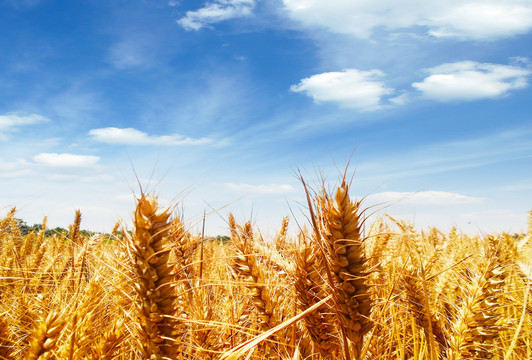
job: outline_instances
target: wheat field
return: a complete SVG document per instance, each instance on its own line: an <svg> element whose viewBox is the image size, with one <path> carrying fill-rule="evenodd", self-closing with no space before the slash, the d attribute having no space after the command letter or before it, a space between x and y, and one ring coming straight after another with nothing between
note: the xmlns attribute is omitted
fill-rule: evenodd
<svg viewBox="0 0 532 360"><path fill-rule="evenodd" d="M434 228L421 231L401 220L384 215L370 225L360 201L350 197L348 183L342 178L334 191L307 189L309 224L292 236L287 235L290 219L286 216L275 239L264 239L251 223L228 216L230 239L205 239L190 232L179 216L158 205L156 197L144 194L139 195L132 229L115 227L109 234L86 235L80 231L81 212L77 212L69 232L46 235L46 219L41 230L23 235L18 227L15 208L0 220L0 359L353 359L487 359L510 360L532 359L532 299L531 276L532 244L532 211L527 235L494 234L486 236L467 236L454 229L447 233Z"/></svg>

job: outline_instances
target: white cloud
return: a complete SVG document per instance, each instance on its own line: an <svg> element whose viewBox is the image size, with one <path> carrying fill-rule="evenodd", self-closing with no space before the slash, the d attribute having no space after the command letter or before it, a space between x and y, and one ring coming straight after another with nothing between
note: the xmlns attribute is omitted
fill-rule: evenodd
<svg viewBox="0 0 532 360"><path fill-rule="evenodd" d="M531 74L530 70L515 66L484 63L480 63L469 61L461 61L463 62L449 63L445 64L426 70L430 75L421 82L412 83L412 86L423 93L428 98L440 101L467 101L490 98L495 98L505 95L510 91L527 87L527 77Z"/></svg>
<svg viewBox="0 0 532 360"><path fill-rule="evenodd" d="M363 71L355 69L347 69L340 72L328 72L315 75L301 80L299 84L291 86L290 90L296 92L302 92L311 97L318 103L325 102L332 102L337 104L342 107L367 111L378 109L381 105L381 100L383 96L393 93L393 89L387 88L383 82L377 81L384 75L380 70Z"/></svg>
<svg viewBox="0 0 532 360"><path fill-rule="evenodd" d="M350 0L330 0L326 1L312 0L283 0L284 7L290 17L306 26L326 29L333 32L348 34L362 38L369 38L376 29L397 30L414 29L421 27L425 28L428 34L437 37L450 37L464 39L489 40L527 33L532 27L532 4L527 0L507 0L503 1L495 0L406 0L402 1L390 0L375 1L365 0L356 1Z"/></svg>
<svg viewBox="0 0 532 360"><path fill-rule="evenodd" d="M198 30L210 24L219 22L235 18L250 16L255 5L255 0L216 0L211 2L207 2L204 7L194 11L187 11L185 16L177 21L186 31L194 30Z"/></svg>
<svg viewBox="0 0 532 360"><path fill-rule="evenodd" d="M98 156L86 155L78 155L67 153L41 153L34 156L33 160L37 163L44 166L62 168L77 168L90 167L95 165L100 159Z"/></svg>
<svg viewBox="0 0 532 360"><path fill-rule="evenodd" d="M499 2L480 1L476 2L468 2L461 5L450 7L441 15L432 17L434 26L429 31L430 34L437 37L448 37L481 39L500 38L507 37L528 32L532 26L532 7L529 1L525 2L519 1L509 1Z"/></svg>
<svg viewBox="0 0 532 360"><path fill-rule="evenodd" d="M133 128L124 128L109 127L105 128L93 129L88 132L96 141L113 144L134 145L158 145L169 146L192 145L204 145L212 142L212 139L208 138L203 138L195 139L186 137L178 134L158 136L149 135L143 132Z"/></svg>
<svg viewBox="0 0 532 360"><path fill-rule="evenodd" d="M50 120L40 115L36 114L23 115L9 114L4 115L0 115L0 141L9 139L5 133L13 131L22 126L35 124L49 122Z"/></svg>
<svg viewBox="0 0 532 360"><path fill-rule="evenodd" d="M460 194L440 191L422 191L420 192L382 192L368 196L368 200L374 202L396 202L412 204L412 203L419 204L433 205L436 204L458 204L475 203L481 201L481 199Z"/></svg>
<svg viewBox="0 0 532 360"><path fill-rule="evenodd" d="M223 186L228 189L235 192L246 193L272 194L274 194L291 192L295 189L291 184L277 184L257 185L253 185L241 183L240 184L232 183L224 183Z"/></svg>

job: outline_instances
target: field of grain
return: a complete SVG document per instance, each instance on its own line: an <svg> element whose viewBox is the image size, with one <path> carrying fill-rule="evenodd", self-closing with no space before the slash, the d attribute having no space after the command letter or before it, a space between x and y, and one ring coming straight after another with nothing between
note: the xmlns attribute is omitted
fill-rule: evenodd
<svg viewBox="0 0 532 360"><path fill-rule="evenodd" d="M15 209L0 221L0 359L421 359L488 359L513 360L532 359L531 219L528 235L493 234L484 237L463 235L454 229L446 234L435 228L420 231L404 221L385 216L370 224L365 221L366 213L359 201L349 197L349 185L342 179L333 192L307 189L309 224L294 236L288 236L289 217L285 218L275 239L263 239L251 223L228 217L230 240L206 239L189 232L178 216L159 206L155 197L142 194L135 209L133 229L113 229L112 233L87 236L80 232L81 213L67 232L45 236L45 229L24 235L19 230Z"/></svg>

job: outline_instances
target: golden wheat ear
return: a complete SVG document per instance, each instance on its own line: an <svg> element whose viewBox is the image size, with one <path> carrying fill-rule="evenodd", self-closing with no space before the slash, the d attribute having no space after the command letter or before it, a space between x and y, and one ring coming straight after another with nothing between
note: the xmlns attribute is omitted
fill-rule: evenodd
<svg viewBox="0 0 532 360"><path fill-rule="evenodd" d="M134 271L136 275L135 286L137 293L137 310L139 317L138 329L144 356L149 359L175 358L179 351L179 345L176 341L175 334L178 324L175 300L176 300L175 285L178 281L174 266L169 263L169 255L172 249L172 245L169 239L170 217L169 209L161 210L155 197L142 194L138 202L134 218L134 232L132 237L127 233L123 234L128 238Z"/></svg>
<svg viewBox="0 0 532 360"><path fill-rule="evenodd" d="M448 358L452 360L459 359L483 359L491 356L496 345L494 343L502 329L497 323L501 314L503 307L501 303L503 289L506 276L505 265L500 260L500 240L488 236L487 241L485 259L486 263L481 264L478 272L474 277L460 307L453 325Z"/></svg>
<svg viewBox="0 0 532 360"><path fill-rule="evenodd" d="M294 284L297 296L297 304L300 311L304 311L325 298L327 294L326 284L320 274L320 264L322 260L319 251L312 243L301 241L299 249L295 256L296 265L294 275ZM319 352L324 359L332 359L337 357L340 344L338 340L339 336L338 329L336 325L330 303L318 309L304 318L304 324L307 331L317 352ZM304 345L303 341L300 345Z"/></svg>
<svg viewBox="0 0 532 360"><path fill-rule="evenodd" d="M334 275L334 281L329 285L333 291L339 319L345 330L346 335L353 345L355 359L360 358L363 345L363 336L371 329L373 324L370 319L372 304L369 288L368 276L364 245L365 238L363 237L361 228L363 223L359 202L351 200L348 193L349 189L344 179L336 191L334 198L323 192L323 198L317 201L321 227L319 236L326 251L327 258Z"/></svg>
<svg viewBox="0 0 532 360"><path fill-rule="evenodd" d="M37 324L37 326L33 332L27 351L24 357L25 360L48 359L51 351L54 349L60 334L65 324L64 320L59 312L52 311L47 316L47 317Z"/></svg>
<svg viewBox="0 0 532 360"><path fill-rule="evenodd" d="M254 235L251 224L248 221L244 226L239 229L240 231L233 240L235 256L233 267L233 271L237 277L245 281L245 285L249 290L255 308L258 316L260 327L264 332L276 326L278 322L273 310L276 306L274 299L271 296L271 292L267 285L267 275L264 269L258 260L258 255L253 248Z"/></svg>

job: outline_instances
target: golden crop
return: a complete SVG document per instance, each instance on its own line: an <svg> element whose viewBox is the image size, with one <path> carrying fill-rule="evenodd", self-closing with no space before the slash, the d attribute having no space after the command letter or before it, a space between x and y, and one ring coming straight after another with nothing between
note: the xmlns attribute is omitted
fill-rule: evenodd
<svg viewBox="0 0 532 360"><path fill-rule="evenodd" d="M454 229L447 234L435 228L419 232L407 223L386 216L369 226L359 202L349 197L349 186L342 180L335 192L318 191L308 195L311 225L292 238L287 236L288 218L284 220L276 239L264 240L249 223L238 224L229 214L231 241L224 243L189 233L180 219L158 205L156 198L142 194L134 211L134 230L86 236L79 232L81 216L79 212L68 233L44 236L45 222L41 232L22 235L16 223L14 210L0 221L0 359L354 359L486 359L513 360L532 359L531 233L521 236L497 234L482 237L460 234Z"/></svg>

